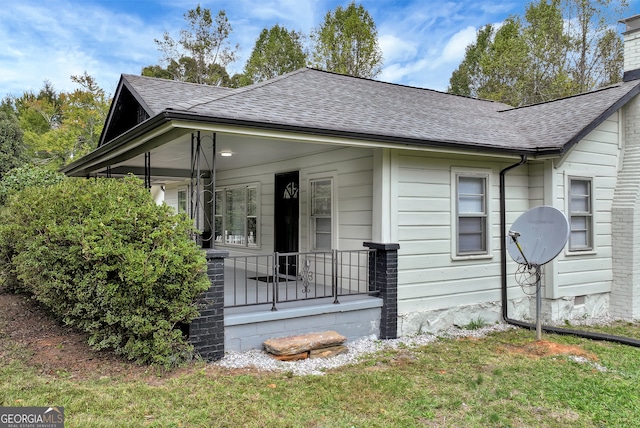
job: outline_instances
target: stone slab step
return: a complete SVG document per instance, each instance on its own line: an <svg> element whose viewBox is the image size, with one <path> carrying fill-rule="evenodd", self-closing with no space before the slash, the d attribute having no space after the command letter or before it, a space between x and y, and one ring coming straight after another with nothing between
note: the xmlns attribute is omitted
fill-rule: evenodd
<svg viewBox="0 0 640 428"><path fill-rule="evenodd" d="M315 349L309 351L309 358L327 358L342 354L347 352L348 348L343 345L336 345L338 346L333 346L325 348Z"/></svg>
<svg viewBox="0 0 640 428"><path fill-rule="evenodd" d="M279 356L294 355L319 349L328 348L335 346L341 345L346 341L346 337L343 336L334 331L326 331L324 332L312 333L301 335L269 339L262 343L267 353Z"/></svg>

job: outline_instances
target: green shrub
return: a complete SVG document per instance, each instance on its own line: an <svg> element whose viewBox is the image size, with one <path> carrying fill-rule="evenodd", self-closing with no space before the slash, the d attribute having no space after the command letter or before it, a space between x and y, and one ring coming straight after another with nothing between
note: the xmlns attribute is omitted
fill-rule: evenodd
<svg viewBox="0 0 640 428"><path fill-rule="evenodd" d="M65 179L65 175L61 173L42 166L36 166L26 165L21 167L15 168L7 172L0 181L0 205L4 205L8 196L13 193L17 192L27 187L36 186L43 187L61 182Z"/></svg>
<svg viewBox="0 0 640 428"><path fill-rule="evenodd" d="M125 180L105 179L68 179L46 188L30 187L10 196L0 215L0 268L4 273L4 279L12 288L29 292L64 322L89 333L89 343L96 349L112 348L116 352L139 362L170 365L190 355L192 349L183 337L180 325L192 321L198 314L195 302L198 295L209 287L204 254L190 238L193 228L192 221L184 214L176 215L167 205L157 206L139 180L128 176Z"/></svg>

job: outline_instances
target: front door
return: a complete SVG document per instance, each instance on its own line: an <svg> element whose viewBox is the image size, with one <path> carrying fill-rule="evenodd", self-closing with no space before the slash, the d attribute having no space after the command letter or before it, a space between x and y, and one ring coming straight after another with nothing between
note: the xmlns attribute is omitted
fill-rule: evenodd
<svg viewBox="0 0 640 428"><path fill-rule="evenodd" d="M298 252L299 230L299 173L297 171L275 175L275 209L274 207L275 221L274 229L275 237L275 251L283 253ZM280 266L279 271L281 274L296 275L296 256L289 256L287 257L281 257L278 262Z"/></svg>

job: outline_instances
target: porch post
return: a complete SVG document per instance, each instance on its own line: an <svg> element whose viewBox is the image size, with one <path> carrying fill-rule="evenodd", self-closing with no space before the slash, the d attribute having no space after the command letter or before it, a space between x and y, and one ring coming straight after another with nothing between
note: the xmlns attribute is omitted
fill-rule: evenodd
<svg viewBox="0 0 640 428"><path fill-rule="evenodd" d="M392 243L386 244L382 243L364 242L363 245L376 251L370 253L370 261L369 265L370 273L370 287L372 286L379 291L380 298L384 301L381 310L380 330L379 339L393 339L397 338L397 318L398 314L397 293L398 284L397 279L398 249L401 247L396 243ZM372 279L376 283L371 283Z"/></svg>
<svg viewBox="0 0 640 428"><path fill-rule="evenodd" d="M224 327L224 259L229 255L228 251L206 249L207 273L211 282L210 288L201 295L197 302L200 312L200 316L192 321L189 327L189 340L193 345L196 351L205 361L213 361L221 359L224 355L225 332Z"/></svg>
<svg viewBox="0 0 640 428"><path fill-rule="evenodd" d="M151 189L151 169L150 156L150 152L145 152L144 167L144 173L145 175L144 180L144 184L146 189Z"/></svg>

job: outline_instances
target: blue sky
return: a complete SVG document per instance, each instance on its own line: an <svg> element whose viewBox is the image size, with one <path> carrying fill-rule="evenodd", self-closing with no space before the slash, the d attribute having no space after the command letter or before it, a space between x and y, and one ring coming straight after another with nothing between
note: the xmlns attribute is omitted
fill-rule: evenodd
<svg viewBox="0 0 640 428"><path fill-rule="evenodd" d="M59 91L68 91L76 88L69 76L89 72L110 95L114 91L121 73L140 74L142 67L159 63L160 54L154 41L168 31L176 40L184 23L184 13L197 5L199 1L175 0L2 0L0 11L0 98L8 94L19 96L25 91L38 91L47 79ZM461 61L466 46L475 39L476 29L488 23L501 23L508 15L522 15L528 0L485 1L481 0L360 0L375 21L384 58L383 70L378 80L445 91L451 74ZM200 4L215 13L224 8L233 28L232 43L240 45L237 61L228 67L230 74L241 71L261 30L277 24L308 34L321 24L327 11L349 4L349 0L201 0ZM627 16L640 13L640 0L632 0Z"/></svg>

